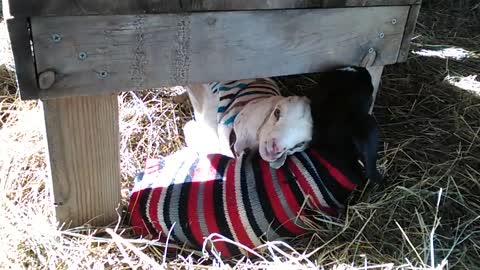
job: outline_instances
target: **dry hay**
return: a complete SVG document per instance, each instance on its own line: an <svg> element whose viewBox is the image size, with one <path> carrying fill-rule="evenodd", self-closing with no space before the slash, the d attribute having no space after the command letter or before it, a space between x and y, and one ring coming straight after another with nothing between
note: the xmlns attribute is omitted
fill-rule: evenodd
<svg viewBox="0 0 480 270"><path fill-rule="evenodd" d="M320 226L312 225L313 235L292 241L293 250L282 242L267 243L261 254L262 259L247 260L243 258L235 258L227 261L215 258L216 253L204 258L201 253L184 250L176 257L165 257L163 245L145 240L135 239L128 227L118 224L105 228L84 227L63 231L56 230L51 209L51 195L46 187L45 145L42 133L41 109L37 102L23 102L11 94L14 89L13 74L4 65L0 70L0 184L0 255L0 268L135 268L158 268L163 265L172 268L279 268L313 268L316 264L331 269L389 269L446 269L447 259L449 269L475 269L480 265L480 237L477 232L480 227L480 89L477 76L480 69L480 34L478 30L480 7L473 1L424 1L411 57L408 62L386 68L375 111L381 130L380 166L387 176L387 183L380 187L368 185L356 192L352 198L352 204L339 220L330 220L323 218ZM123 93L119 95L123 189L128 189L136 169L141 168L146 158L170 153L181 148L183 140L181 128L191 115L188 105L176 105L165 88L152 91ZM315 75L286 77L279 79L283 86L294 92L310 91L317 86Z"/></svg>

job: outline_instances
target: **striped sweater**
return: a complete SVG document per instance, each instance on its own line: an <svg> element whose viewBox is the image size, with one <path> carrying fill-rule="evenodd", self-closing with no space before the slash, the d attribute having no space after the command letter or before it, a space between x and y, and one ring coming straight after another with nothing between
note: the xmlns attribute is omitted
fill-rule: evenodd
<svg viewBox="0 0 480 270"><path fill-rule="evenodd" d="M260 245L265 240L273 240L283 237L299 236L306 231L298 216L308 217L310 208L334 216L343 205L349 195L362 178L356 168L352 169L350 164L345 164L315 150L308 150L289 156L284 166L276 170L271 168L267 162L263 161L257 153L251 153L235 159L216 154L201 158L185 149L171 156L157 160L148 160L144 171L137 176L135 185L130 197L129 210L132 225L136 233L140 235L158 237L162 241L171 229L171 239L180 244L184 243L194 248L201 248L204 238L213 233L217 233L251 248ZM237 246L218 241L214 247L226 257L242 252Z"/></svg>
<svg viewBox="0 0 480 270"><path fill-rule="evenodd" d="M256 79L249 79L226 82L219 82L209 83L208 85L210 89L219 99L217 110L218 133L220 138L220 141L224 148L228 145L228 149L232 150L233 136L232 132L235 119L246 104L260 100L268 97L281 95L279 88L273 80L269 78L260 78Z"/></svg>

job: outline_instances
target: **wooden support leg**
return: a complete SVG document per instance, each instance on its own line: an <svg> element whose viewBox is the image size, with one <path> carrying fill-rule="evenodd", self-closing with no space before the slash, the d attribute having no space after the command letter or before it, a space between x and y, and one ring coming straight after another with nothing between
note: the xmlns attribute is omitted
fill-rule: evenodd
<svg viewBox="0 0 480 270"><path fill-rule="evenodd" d="M119 136L118 104L116 95L104 95L102 96L76 97L48 100L43 102L50 166L57 220L69 227L78 226L87 223L94 225L104 225L116 221L118 217L116 211L120 202Z"/></svg>
<svg viewBox="0 0 480 270"><path fill-rule="evenodd" d="M370 109L370 114L372 114L376 98L376 96L379 90L380 85L381 77L383 70L384 66L370 66L372 67L367 67L367 69L370 73L372 78L372 83L374 87L373 97L373 101L371 106Z"/></svg>

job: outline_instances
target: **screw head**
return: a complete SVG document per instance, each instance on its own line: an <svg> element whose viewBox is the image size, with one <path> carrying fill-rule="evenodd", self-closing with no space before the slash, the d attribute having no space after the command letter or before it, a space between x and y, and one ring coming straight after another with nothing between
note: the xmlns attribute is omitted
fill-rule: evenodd
<svg viewBox="0 0 480 270"><path fill-rule="evenodd" d="M397 19L392 19L391 22L394 26L397 22Z"/></svg>
<svg viewBox="0 0 480 270"><path fill-rule="evenodd" d="M108 72L104 70L103 70L99 72L98 71L97 76L101 79L106 78L108 76Z"/></svg>
<svg viewBox="0 0 480 270"><path fill-rule="evenodd" d="M385 36L385 35L383 32L379 34L379 36L382 40Z"/></svg>
<svg viewBox="0 0 480 270"><path fill-rule="evenodd" d="M55 42L60 42L62 38L61 37L59 34L52 34L51 37L52 41Z"/></svg>
<svg viewBox="0 0 480 270"><path fill-rule="evenodd" d="M78 55L78 57L80 60L84 60L88 57L87 53L82 51L82 53L81 51Z"/></svg>

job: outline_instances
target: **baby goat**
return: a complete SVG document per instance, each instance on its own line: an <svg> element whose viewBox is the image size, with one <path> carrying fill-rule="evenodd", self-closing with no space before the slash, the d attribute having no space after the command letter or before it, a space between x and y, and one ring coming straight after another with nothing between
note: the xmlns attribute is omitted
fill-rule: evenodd
<svg viewBox="0 0 480 270"><path fill-rule="evenodd" d="M356 164L358 156L363 164L366 176L373 182L381 183L383 178L377 169L376 163L377 159L378 135L377 125L373 116L368 113L373 102L373 87L371 75L366 68L353 66L325 72L319 74L314 78L320 82L319 89L314 89L305 95L311 100L312 115L315 125L312 137L312 147L316 147L325 151L333 153L344 160L350 160Z"/></svg>
<svg viewBox="0 0 480 270"><path fill-rule="evenodd" d="M254 151L258 150L262 159L270 163L271 167L278 168L283 165L288 155L305 150L312 137L312 121L309 98L297 96L285 97L281 95L278 87L272 79L265 78L263 79L240 80L228 82L218 82L191 86L187 89L194 111L196 122L191 121L185 126L184 131L187 144L202 153L221 153L230 157L239 156L243 152L249 150Z"/></svg>
<svg viewBox="0 0 480 270"><path fill-rule="evenodd" d="M324 73L317 79L320 88L307 94L312 102L313 138L308 149L287 157L285 165L274 171L255 151L234 159L217 154L200 157L188 149L158 160L148 159L144 171L137 174L128 209L134 231L139 235L158 237L161 241L174 240L181 246L187 245L199 249L207 242L215 247L216 251L227 257L241 253L247 255L246 249L240 249L238 244L232 245L224 241L218 241L216 235L221 235L251 249L267 241L279 240L288 241L288 237L300 236L305 233L306 224L311 224L319 221L314 213L336 216L343 210L353 190L359 185L363 185L367 177L380 184L382 179L376 168L377 126L369 112L372 101L373 88L370 75L366 69L353 67L346 70L337 70ZM364 168L359 164L359 159L365 164ZM212 241L204 241L210 235Z"/></svg>

